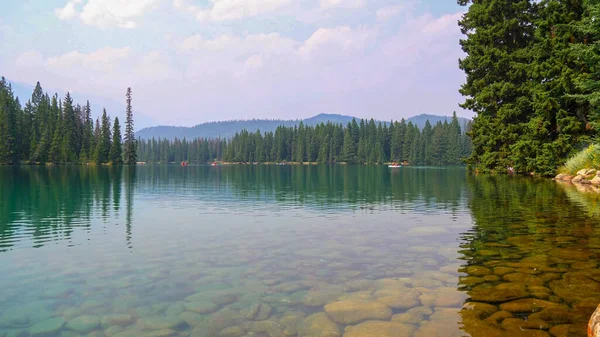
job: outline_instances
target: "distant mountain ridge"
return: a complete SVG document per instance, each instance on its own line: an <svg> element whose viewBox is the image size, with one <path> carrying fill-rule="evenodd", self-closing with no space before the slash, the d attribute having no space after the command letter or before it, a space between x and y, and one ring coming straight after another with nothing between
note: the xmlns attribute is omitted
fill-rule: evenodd
<svg viewBox="0 0 600 337"><path fill-rule="evenodd" d="M253 132L259 130L262 132L268 132L275 131L278 126L284 126L289 127L297 125L302 122L306 125L314 126L318 124L330 122L336 124L341 124L345 125L353 119L360 121L360 118L345 115L335 114L319 114L310 118L295 120L276 120L260 119L223 121L202 123L192 127L174 126L159 126L149 127L136 131L136 136L142 139L160 138L173 140L175 138L185 138L189 139L200 138L230 138L243 129ZM445 116L422 114L406 119L406 123L411 122L422 129L428 119L433 126L439 121L444 122L446 119L449 123L452 116ZM470 119L459 117L459 122L462 128ZM376 123L389 123L389 121L380 121L376 120Z"/></svg>

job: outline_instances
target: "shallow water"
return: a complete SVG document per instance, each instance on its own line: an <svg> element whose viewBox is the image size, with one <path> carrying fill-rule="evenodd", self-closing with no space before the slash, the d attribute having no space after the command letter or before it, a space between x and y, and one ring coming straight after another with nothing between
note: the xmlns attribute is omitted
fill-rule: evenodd
<svg viewBox="0 0 600 337"><path fill-rule="evenodd" d="M308 336L312 337L423 336L585 336L585 323L600 300L600 235L596 213L573 197L573 192L551 181L511 177L471 176L461 168L404 168L336 166L257 166L211 167L148 166L135 168L39 167L0 167L0 336L106 336L110 337L147 336Z"/></svg>

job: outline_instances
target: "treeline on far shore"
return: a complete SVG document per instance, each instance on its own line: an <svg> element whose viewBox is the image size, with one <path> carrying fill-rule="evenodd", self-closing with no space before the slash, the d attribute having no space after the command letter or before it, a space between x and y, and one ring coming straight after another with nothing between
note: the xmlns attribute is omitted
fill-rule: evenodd
<svg viewBox="0 0 600 337"><path fill-rule="evenodd" d="M313 127L302 124L292 127L280 126L273 132L250 131L244 130L237 133L230 139L213 139L199 138L191 140L183 139L158 139L138 140L138 147L137 151L140 161L151 163L185 162L194 163L207 163L215 161L242 163L294 162L299 163L319 163L380 164L388 162L403 162L413 165L459 165L463 163L462 159L470 155L472 150L471 140L466 134L470 125L461 126L455 113L450 121L431 125L428 121L421 131L416 125L404 120L387 123L377 123L373 120L354 120L346 125L327 123L322 123Z"/></svg>
<svg viewBox="0 0 600 337"><path fill-rule="evenodd" d="M69 91L62 100L57 94L50 96L42 90L40 83L38 82L29 100L22 106L19 98L14 96L11 85L3 77L0 81L0 164L38 163L69 164L89 163L104 164L108 163L116 165L136 163L136 141L134 133L134 124L131 104L132 98L131 88L127 88L126 97L127 106L124 137L122 137L119 119L115 118L111 125L111 120L106 111L94 122L91 116L90 101L84 106L74 103Z"/></svg>

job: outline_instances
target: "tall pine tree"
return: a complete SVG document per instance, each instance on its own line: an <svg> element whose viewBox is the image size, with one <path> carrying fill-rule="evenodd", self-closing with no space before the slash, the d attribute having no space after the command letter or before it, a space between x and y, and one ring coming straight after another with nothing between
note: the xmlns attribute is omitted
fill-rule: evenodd
<svg viewBox="0 0 600 337"><path fill-rule="evenodd" d="M459 66L466 74L466 83L462 85L460 92L467 97L462 107L473 111L477 114L470 134L474 144L474 150L468 162L471 167L480 171L504 170L513 164L512 147L526 130L527 118L532 114L531 97L531 79L528 73L530 59L529 50L534 32L533 20L534 8L531 0L489 0L485 1L467 0L458 0L458 4L469 7L459 23L462 33L467 36L459 42L467 56L459 61Z"/></svg>
<svg viewBox="0 0 600 337"><path fill-rule="evenodd" d="M136 164L137 160L136 145L136 141L134 131L134 125L132 107L132 93L131 88L127 88L126 97L126 118L124 150L124 163L127 165L132 165Z"/></svg>
<svg viewBox="0 0 600 337"><path fill-rule="evenodd" d="M115 118L113 125L112 137L112 141L109 154L109 158L110 162L114 165L119 165L123 164L122 142L121 135L119 120L118 118Z"/></svg>

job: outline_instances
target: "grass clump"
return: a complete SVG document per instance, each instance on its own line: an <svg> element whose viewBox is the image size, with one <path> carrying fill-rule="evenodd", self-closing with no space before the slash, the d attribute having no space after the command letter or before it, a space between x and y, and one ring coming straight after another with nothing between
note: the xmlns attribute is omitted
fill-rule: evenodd
<svg viewBox="0 0 600 337"><path fill-rule="evenodd" d="M588 147L577 154L568 160L559 170L560 173L575 175L579 170L584 169L600 169L600 144L593 144Z"/></svg>

